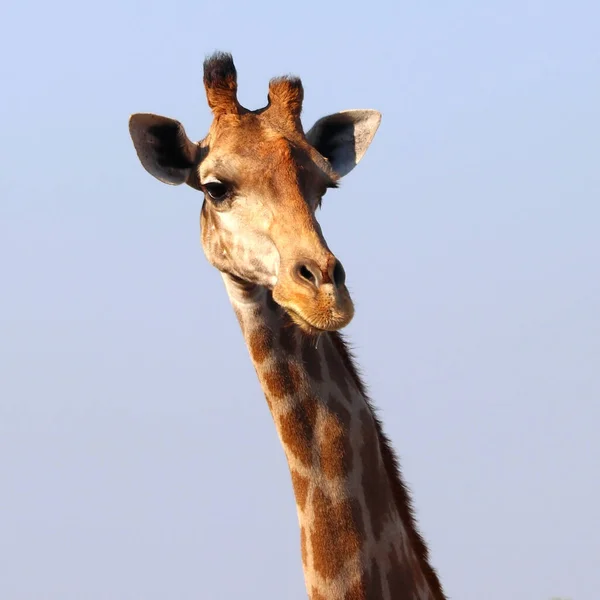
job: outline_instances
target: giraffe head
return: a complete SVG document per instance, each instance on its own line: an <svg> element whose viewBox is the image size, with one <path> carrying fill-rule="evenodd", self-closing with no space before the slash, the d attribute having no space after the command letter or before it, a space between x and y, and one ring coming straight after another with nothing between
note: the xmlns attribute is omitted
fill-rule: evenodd
<svg viewBox="0 0 600 600"><path fill-rule="evenodd" d="M220 270L246 283L264 286L272 290L273 297L304 330L314 333L342 328L352 320L354 307L346 286L344 269L327 245L315 214L327 189L336 187L338 180L353 169L365 153L377 130L381 116L375 110L353 110L340 112L320 119L305 134L300 119L303 97L302 81L291 77L272 79L269 86L267 107L254 111L246 110L237 100L237 74L231 55L216 53L204 62L204 82L208 102L214 118L207 136L198 143L191 142L179 121L152 114L135 114L130 118L129 129L138 156L145 169L160 181L174 185L185 183L205 194L201 214L201 238L204 251L210 263Z"/></svg>

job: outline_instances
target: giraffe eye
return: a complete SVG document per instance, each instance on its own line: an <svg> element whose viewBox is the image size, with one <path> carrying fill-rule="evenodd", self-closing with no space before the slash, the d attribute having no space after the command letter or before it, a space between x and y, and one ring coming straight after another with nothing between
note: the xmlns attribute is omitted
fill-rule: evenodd
<svg viewBox="0 0 600 600"><path fill-rule="evenodd" d="M205 192L212 200L216 202L220 202L224 200L228 197L230 190L228 186L220 182L209 182L202 186Z"/></svg>

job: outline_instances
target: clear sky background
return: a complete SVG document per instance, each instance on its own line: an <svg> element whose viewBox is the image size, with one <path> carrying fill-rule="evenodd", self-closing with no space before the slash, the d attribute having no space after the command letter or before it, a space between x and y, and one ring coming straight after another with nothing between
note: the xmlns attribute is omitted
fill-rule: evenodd
<svg viewBox="0 0 600 600"><path fill-rule="evenodd" d="M8 0L0 11L0 599L9 600L305 599L295 507L285 459L218 273L207 263L200 249L198 223L201 195L190 188L169 188L150 177L138 162L126 127L129 113L151 111L180 119L193 139L204 137L210 121L201 80L203 56L217 49L232 51L238 68L241 103L253 109L265 105L269 77L292 72L301 76L305 86L304 125L343 108L377 108L384 114L380 130L360 166L325 201L320 218L329 243L345 266L358 311L348 331L413 493L420 525L449 598L467 600L545 600L554 595L599 600L600 584L600 3L592 1L307 2L101 2Z"/></svg>

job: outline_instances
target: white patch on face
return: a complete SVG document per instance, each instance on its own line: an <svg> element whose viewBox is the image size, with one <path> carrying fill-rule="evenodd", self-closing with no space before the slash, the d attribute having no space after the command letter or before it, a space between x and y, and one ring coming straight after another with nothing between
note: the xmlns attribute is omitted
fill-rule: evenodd
<svg viewBox="0 0 600 600"><path fill-rule="evenodd" d="M239 221L236 216L232 214L232 210L227 212L217 212L215 215L220 224L220 228L224 229L231 233L234 237L237 234Z"/></svg>
<svg viewBox="0 0 600 600"><path fill-rule="evenodd" d="M260 215L249 215L244 208L245 199L237 198L237 211L235 205L228 211L215 213L215 217L218 223L217 230L227 231L231 244L222 249L222 256L227 257L234 272L240 276L253 282L272 287L277 283L280 259L279 253L275 245L268 236L268 219L261 219Z"/></svg>

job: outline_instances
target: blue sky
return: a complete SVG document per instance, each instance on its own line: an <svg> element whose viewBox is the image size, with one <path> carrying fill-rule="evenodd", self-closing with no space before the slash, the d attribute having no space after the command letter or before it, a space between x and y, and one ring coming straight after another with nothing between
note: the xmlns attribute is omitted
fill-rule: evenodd
<svg viewBox="0 0 600 600"><path fill-rule="evenodd" d="M593 2L331 2L103 2L59 2L6 2L0 10L2 144L0 154L0 597L7 600L305 598L295 508L284 456L218 273L207 264L199 244L200 193L159 184L138 163L126 128L129 113L149 111L181 119L191 137L203 138L210 121L201 81L203 56L217 49L232 51L239 71L240 101L252 109L264 105L269 77L292 72L301 76L305 87L304 124L344 108L377 108L384 114L380 129L364 160L325 201L320 219L330 246L343 262L358 311L348 330L375 401L401 459L434 564L451 598L466 600L544 600L554 595L597 600L600 587L600 482L600 119L600 4Z"/></svg>

